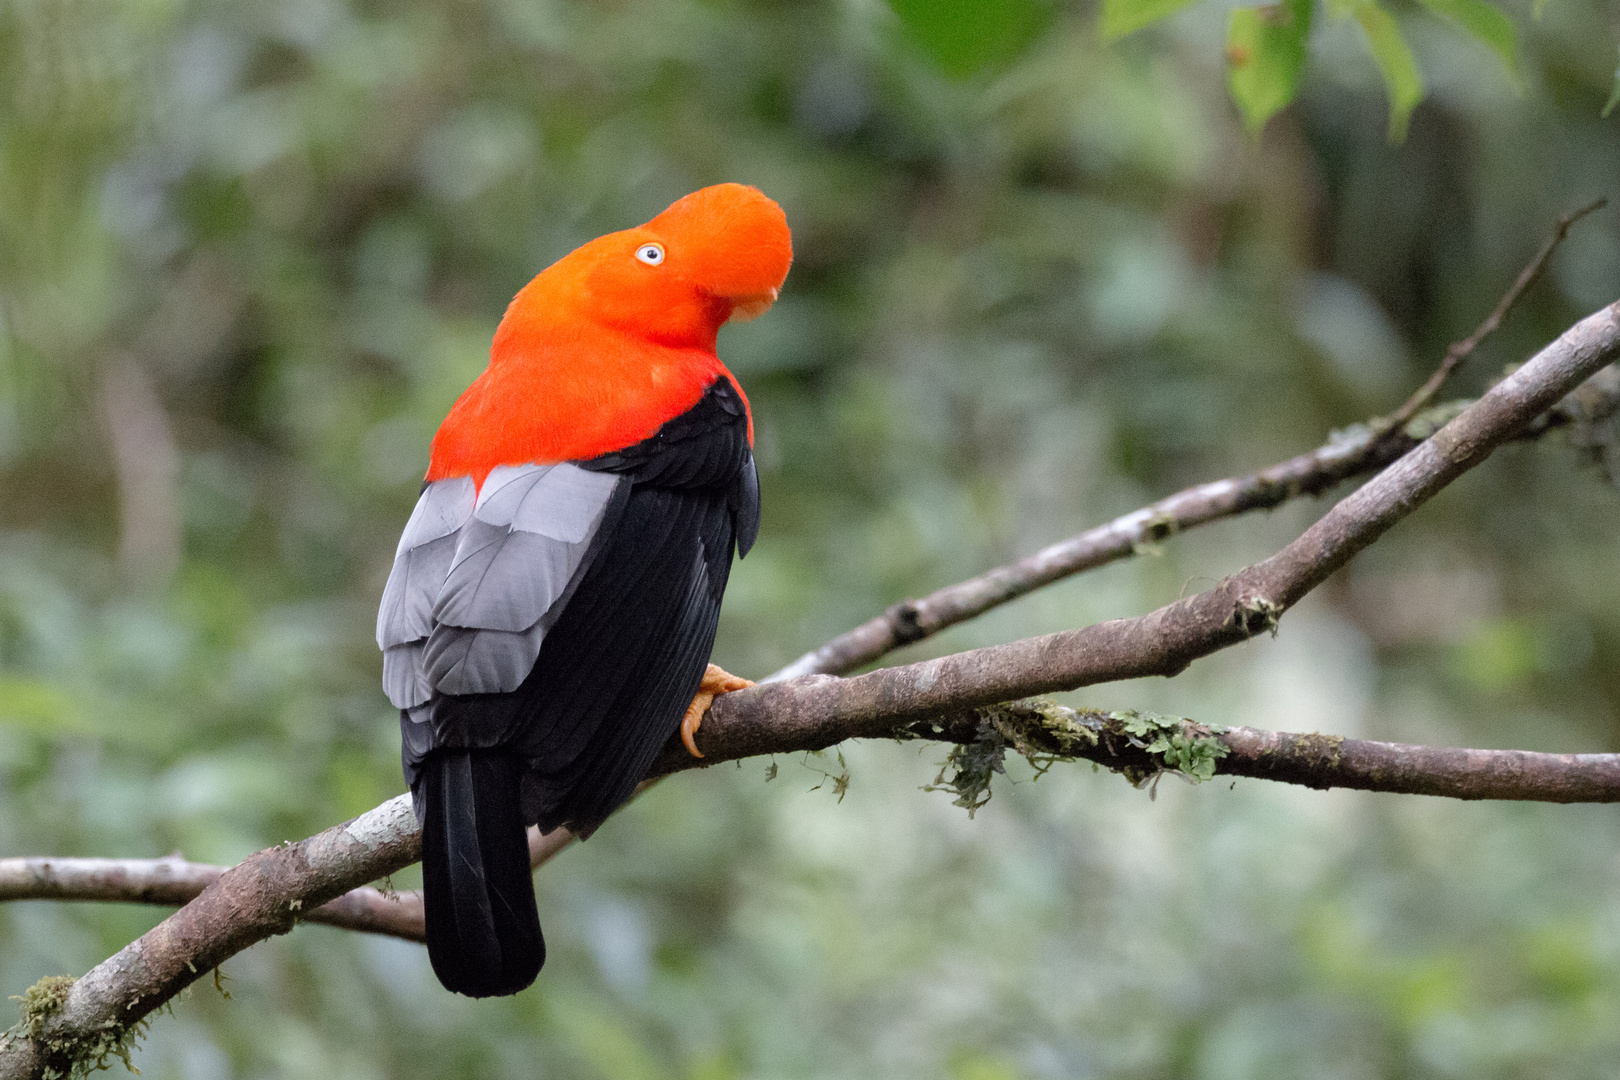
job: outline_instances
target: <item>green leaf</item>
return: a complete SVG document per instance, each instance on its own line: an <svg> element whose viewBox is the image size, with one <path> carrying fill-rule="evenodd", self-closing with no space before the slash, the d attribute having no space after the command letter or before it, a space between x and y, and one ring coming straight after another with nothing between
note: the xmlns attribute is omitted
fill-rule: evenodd
<svg viewBox="0 0 1620 1080"><path fill-rule="evenodd" d="M1505 13L1485 0L1419 0L1423 5L1436 14L1450 21L1498 54L1514 79L1515 85L1520 83L1517 27Z"/></svg>
<svg viewBox="0 0 1620 1080"><path fill-rule="evenodd" d="M1293 101L1305 63L1306 43L1311 26L1312 0L1288 0L1283 3L1254 8L1235 9L1230 15L1226 51L1228 66L1228 89L1244 116L1245 125L1251 133L1258 133L1269 118Z"/></svg>
<svg viewBox="0 0 1620 1080"><path fill-rule="evenodd" d="M1101 32L1105 41L1112 41L1143 28L1168 16L1189 5L1193 0L1103 0L1101 15Z"/></svg>
<svg viewBox="0 0 1620 1080"><path fill-rule="evenodd" d="M1404 141L1411 113L1424 96L1423 84L1414 58L1401 33L1394 17L1374 0L1345 0L1340 7L1354 17L1364 32L1372 55L1380 70L1390 99L1389 140L1398 143Z"/></svg>
<svg viewBox="0 0 1620 1080"><path fill-rule="evenodd" d="M1004 65L1017 57L1039 34L1055 10L1049 0L889 0L907 33L946 75L962 80L994 66Z"/></svg>

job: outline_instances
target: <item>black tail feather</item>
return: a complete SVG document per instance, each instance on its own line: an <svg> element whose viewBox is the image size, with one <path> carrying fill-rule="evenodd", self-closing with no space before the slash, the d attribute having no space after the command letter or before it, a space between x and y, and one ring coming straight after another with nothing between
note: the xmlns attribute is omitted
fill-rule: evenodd
<svg viewBox="0 0 1620 1080"><path fill-rule="evenodd" d="M513 994L532 984L545 960L545 948L538 917L519 796L522 761L512 756L490 752L445 751L430 756L423 764L421 794L424 802L423 863L427 946L432 967L445 988L472 997Z"/></svg>

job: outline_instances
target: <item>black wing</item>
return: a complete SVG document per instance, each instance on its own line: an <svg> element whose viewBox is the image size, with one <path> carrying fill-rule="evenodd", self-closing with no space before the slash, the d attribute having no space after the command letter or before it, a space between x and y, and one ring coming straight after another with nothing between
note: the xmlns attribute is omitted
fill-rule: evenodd
<svg viewBox="0 0 1620 1080"><path fill-rule="evenodd" d="M699 685L708 660L734 550L751 546L758 524L758 484L746 434L747 412L730 380L722 378L690 409L640 444L578 466L629 481L593 538L580 575L541 642L533 669L514 691L488 694L434 694L425 705L402 714L407 775L416 789L426 754L441 748L487 748L517 754L527 763L522 788L523 817L547 830L563 824L586 836L629 796L673 733Z"/></svg>

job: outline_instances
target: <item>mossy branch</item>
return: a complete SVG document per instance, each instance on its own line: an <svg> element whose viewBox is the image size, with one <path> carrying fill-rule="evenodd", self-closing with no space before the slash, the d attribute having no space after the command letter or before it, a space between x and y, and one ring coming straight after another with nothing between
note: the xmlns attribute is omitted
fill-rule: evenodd
<svg viewBox="0 0 1620 1080"><path fill-rule="evenodd" d="M51 1020L64 1009L75 981L70 975L44 976L21 995L12 998L20 1003L21 1017L18 1024L0 1036L0 1048L13 1041L31 1041L45 1048L49 1056L40 1073L42 1080L81 1080L91 1073L108 1069L113 1058L121 1061L127 1071L138 1073L131 1060L132 1049L150 1025L149 1016L129 1024L109 1019L100 1027L89 1031L57 1030Z"/></svg>
<svg viewBox="0 0 1620 1080"><path fill-rule="evenodd" d="M902 736L956 743L933 786L953 793L970 814L989 801L991 776L1004 771L1001 758L1007 749L1016 750L1042 773L1055 762L1088 761L1118 773L1137 787L1151 786L1166 774L1196 783L1223 776L1275 780L1318 789L1341 788L1456 798L1556 802L1620 802L1620 754L1564 754L1424 746L1347 738L1335 735L1276 732L1245 727L1213 728L1186 718L1145 713L1071 709L1039 698L952 713L906 726Z"/></svg>
<svg viewBox="0 0 1620 1080"><path fill-rule="evenodd" d="M1070 709L1045 699L1028 699L976 709L954 720L921 722L901 730L902 737L956 741L934 782L923 789L956 794L953 804L967 809L970 817L991 799L991 779L996 774L1005 774L1004 755L1009 748L1023 756L1035 769L1038 778L1055 764L1082 760L1105 765L1138 787L1156 788L1157 779L1169 772L1195 784L1214 778L1218 761L1231 753L1213 729L1185 718L1133 711L1118 712ZM972 739L966 739L967 727L973 727Z"/></svg>

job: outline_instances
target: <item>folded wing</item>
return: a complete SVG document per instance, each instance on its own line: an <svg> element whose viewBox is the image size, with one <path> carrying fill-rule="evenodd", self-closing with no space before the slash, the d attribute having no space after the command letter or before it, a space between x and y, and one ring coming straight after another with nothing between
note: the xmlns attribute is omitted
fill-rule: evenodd
<svg viewBox="0 0 1620 1080"><path fill-rule="evenodd" d="M379 611L376 640L384 652L384 687L393 705L406 711L427 703L434 693L463 695L511 692L530 674L545 637L587 568L604 525L623 506L630 482L616 475L563 464L506 466L493 469L478 492L467 476L427 484L403 533Z"/></svg>

